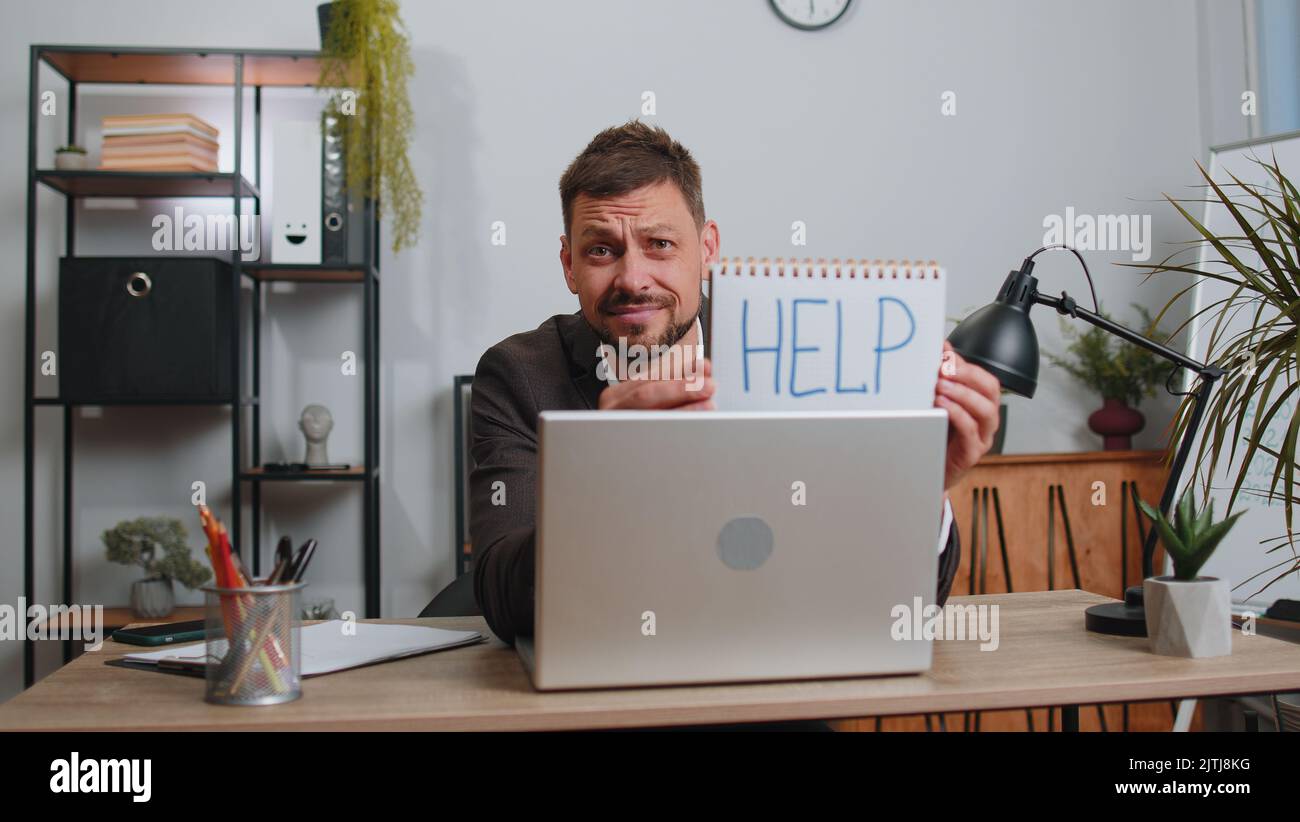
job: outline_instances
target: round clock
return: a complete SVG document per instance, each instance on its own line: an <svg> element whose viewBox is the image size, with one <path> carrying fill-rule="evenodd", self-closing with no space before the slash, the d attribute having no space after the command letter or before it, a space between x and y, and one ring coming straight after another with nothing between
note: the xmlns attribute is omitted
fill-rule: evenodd
<svg viewBox="0 0 1300 822"><path fill-rule="evenodd" d="M793 27L803 30L818 30L828 27L840 19L849 7L851 0L769 0L771 7L782 20Z"/></svg>

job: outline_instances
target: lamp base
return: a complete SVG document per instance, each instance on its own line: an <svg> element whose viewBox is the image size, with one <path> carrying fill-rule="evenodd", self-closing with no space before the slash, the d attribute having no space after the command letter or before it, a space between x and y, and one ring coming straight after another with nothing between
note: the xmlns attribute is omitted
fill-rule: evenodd
<svg viewBox="0 0 1300 822"><path fill-rule="evenodd" d="M1143 588L1140 584L1126 589L1123 602L1107 603L1090 607L1085 611L1085 626L1088 631L1112 635L1146 637L1147 633L1144 604Z"/></svg>

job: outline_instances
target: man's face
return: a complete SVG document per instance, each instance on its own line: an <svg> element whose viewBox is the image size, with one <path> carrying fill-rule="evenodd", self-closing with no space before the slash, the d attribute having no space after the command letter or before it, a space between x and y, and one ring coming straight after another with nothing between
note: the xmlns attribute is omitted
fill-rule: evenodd
<svg viewBox="0 0 1300 822"><path fill-rule="evenodd" d="M701 282L706 266L717 258L719 232L713 220L698 229L678 186L668 180L613 197L593 198L581 193L574 199L569 236L562 236L560 255L569 289L578 296L585 319L605 344L617 345L620 338L626 338L628 345L672 345L691 331L700 308Z"/></svg>

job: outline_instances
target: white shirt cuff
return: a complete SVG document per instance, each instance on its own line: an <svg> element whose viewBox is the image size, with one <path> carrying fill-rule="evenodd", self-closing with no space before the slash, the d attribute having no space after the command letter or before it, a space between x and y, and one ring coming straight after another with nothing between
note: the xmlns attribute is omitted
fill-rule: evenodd
<svg viewBox="0 0 1300 822"><path fill-rule="evenodd" d="M947 544L953 520L953 512L949 498L945 494L944 507L938 546L938 553L942 553Z"/></svg>

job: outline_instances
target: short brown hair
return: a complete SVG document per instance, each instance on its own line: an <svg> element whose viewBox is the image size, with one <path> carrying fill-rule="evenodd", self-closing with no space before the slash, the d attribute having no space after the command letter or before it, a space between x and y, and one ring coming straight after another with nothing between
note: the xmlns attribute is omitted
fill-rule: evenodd
<svg viewBox="0 0 1300 822"><path fill-rule="evenodd" d="M579 194L595 197L617 196L669 179L679 188L699 229L706 221L703 200L700 168L688 150L675 140L662 128L633 120L621 126L608 128L596 135L564 172L559 183L565 232L569 236L574 202Z"/></svg>

